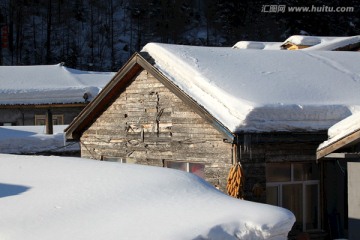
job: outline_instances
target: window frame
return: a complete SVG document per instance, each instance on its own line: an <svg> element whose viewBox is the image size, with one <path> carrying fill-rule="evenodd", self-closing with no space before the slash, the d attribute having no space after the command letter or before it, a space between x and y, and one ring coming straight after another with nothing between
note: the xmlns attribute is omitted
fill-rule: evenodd
<svg viewBox="0 0 360 240"><path fill-rule="evenodd" d="M192 161L181 161L169 160L165 160L164 163L164 167L172 169L174 169L182 171L181 169L173 168L169 167L168 164L171 163L185 163L186 165L186 172L192 173L193 174L204 179L205 177L205 170L206 164L204 162ZM199 164L203 165L203 175L202 177L198 175L193 172L190 171L190 164Z"/></svg>
<svg viewBox="0 0 360 240"><path fill-rule="evenodd" d="M320 230L321 219L320 214L321 214L320 209L320 180L294 180L294 164L306 164L309 162L292 162L291 165L291 177L290 181L284 181L286 182L281 181L277 182L266 182L266 187L277 187L277 206L283 207L283 186L301 184L302 186L302 229L303 231L310 230ZM306 186L316 185L317 187L317 207L318 205L317 212L317 228L311 229L307 229L306 226L307 212L306 210L308 205L306 199L307 199ZM268 163L271 164L283 164L281 163ZM290 164L288 163L283 163L286 164Z"/></svg>
<svg viewBox="0 0 360 240"><path fill-rule="evenodd" d="M112 162L132 164L135 164L136 162L135 160L131 161L128 160L121 157L107 156L101 156L101 160L103 161Z"/></svg>

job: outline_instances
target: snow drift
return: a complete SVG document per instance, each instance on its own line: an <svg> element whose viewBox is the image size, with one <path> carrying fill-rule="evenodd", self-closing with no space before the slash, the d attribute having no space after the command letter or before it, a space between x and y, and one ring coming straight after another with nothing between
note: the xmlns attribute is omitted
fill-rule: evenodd
<svg viewBox="0 0 360 240"><path fill-rule="evenodd" d="M0 240L75 239L107 239L218 239L285 239L295 220L294 215L288 210L273 206L240 200L225 195L194 175L185 172L157 167L94 161L80 158L45 157L8 155L0 154Z"/></svg>
<svg viewBox="0 0 360 240"><path fill-rule="evenodd" d="M54 125L54 134L46 134L46 126L0 126L0 153L23 154L33 154L43 152L61 152L76 151L80 151L80 147L79 143L65 143L64 129L68 126L66 125Z"/></svg>

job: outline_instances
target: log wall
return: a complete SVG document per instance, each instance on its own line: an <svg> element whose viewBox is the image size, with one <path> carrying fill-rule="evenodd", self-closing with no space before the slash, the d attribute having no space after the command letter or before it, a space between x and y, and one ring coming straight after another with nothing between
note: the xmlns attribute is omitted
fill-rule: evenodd
<svg viewBox="0 0 360 240"><path fill-rule="evenodd" d="M232 163L232 145L223 141L224 136L215 129L160 82L144 69L110 105L83 134L81 138L81 153L82 157L104 160L112 158L124 162L129 162L164 167L167 160L176 161L197 162L205 164L205 179L212 184L218 186L223 190L225 189L227 175Z"/></svg>

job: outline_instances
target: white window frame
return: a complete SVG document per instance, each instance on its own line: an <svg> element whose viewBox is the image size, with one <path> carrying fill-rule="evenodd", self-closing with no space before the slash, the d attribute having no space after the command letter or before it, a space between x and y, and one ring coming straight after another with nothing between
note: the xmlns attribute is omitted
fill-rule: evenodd
<svg viewBox="0 0 360 240"><path fill-rule="evenodd" d="M306 231L306 213L305 209L307 209L306 194L306 186L313 185L317 185L317 198L318 202L317 204L318 208L317 217L318 215L317 224L318 228L314 229L308 229L311 230L320 230L320 182L319 180L315 180L295 181L294 178L294 164L303 164L301 163L290 163L291 165L291 179L290 181L282 182L268 182L266 183L266 187L277 187L278 189L278 197L277 195L278 202L278 206L282 207L283 203L282 202L282 196L283 186L286 185L291 185L302 184L302 200L303 218L302 220L303 224L302 229L303 227L303 231ZM302 163L305 164L307 163Z"/></svg>

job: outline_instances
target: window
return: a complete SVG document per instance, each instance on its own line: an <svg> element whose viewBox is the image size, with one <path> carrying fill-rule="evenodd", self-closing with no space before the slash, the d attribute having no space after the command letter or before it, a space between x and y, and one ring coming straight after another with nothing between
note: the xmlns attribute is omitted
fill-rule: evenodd
<svg viewBox="0 0 360 240"><path fill-rule="evenodd" d="M191 162L171 161L166 161L165 163L165 167L169 168L176 169L192 173L202 178L204 178L204 174L205 164L201 163Z"/></svg>
<svg viewBox="0 0 360 240"><path fill-rule="evenodd" d="M133 159L127 158L129 159L124 159L120 157L113 157L107 156L103 156L100 158L104 161L114 162L125 163L133 163L137 162Z"/></svg>
<svg viewBox="0 0 360 240"><path fill-rule="evenodd" d="M46 121L46 115L35 115L35 125L45 125ZM62 125L64 124L63 115L54 115L52 116L53 120L53 125Z"/></svg>
<svg viewBox="0 0 360 240"><path fill-rule="evenodd" d="M267 203L270 204L286 208L292 211L296 217L295 227L303 231L307 230L320 229L319 191L319 174L317 166L315 163L270 163L266 165L266 172L267 188L266 186Z"/></svg>

